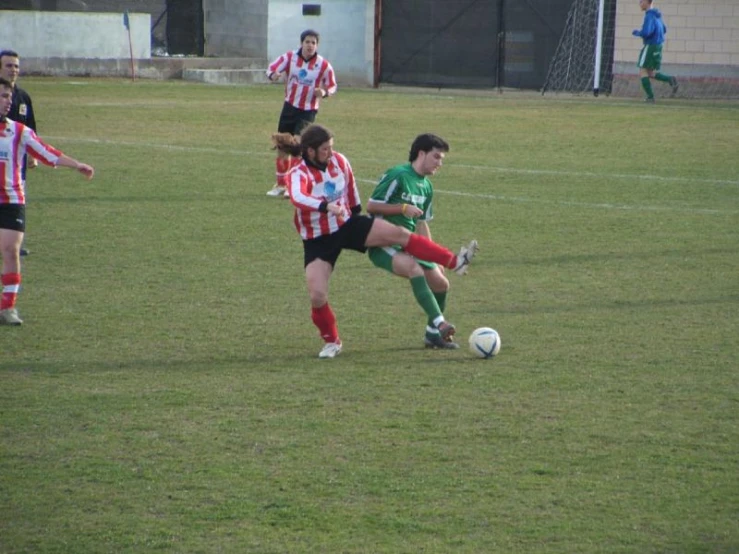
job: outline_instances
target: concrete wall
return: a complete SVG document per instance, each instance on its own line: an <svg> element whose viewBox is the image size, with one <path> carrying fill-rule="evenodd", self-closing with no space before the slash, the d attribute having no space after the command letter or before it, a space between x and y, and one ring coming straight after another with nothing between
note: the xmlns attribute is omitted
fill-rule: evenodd
<svg viewBox="0 0 739 554"><path fill-rule="evenodd" d="M375 0L316 0L309 3L321 5L321 16L302 16L303 0L269 0L268 32L268 57L270 61L287 51L300 47L300 35L302 31L309 28L314 29L320 33L319 53L330 62L336 71L339 87L343 85L364 86L372 85L374 76L374 10Z"/></svg>
<svg viewBox="0 0 739 554"><path fill-rule="evenodd" d="M374 70L374 12L375 0L314 0L309 3L321 5L321 16L306 16L302 15L304 0L203 0L206 39L205 52L207 56L264 58L271 61L287 51L300 47L300 32L311 27L322 35L318 50L334 67L340 85L368 86L373 84Z"/></svg>
<svg viewBox="0 0 739 554"><path fill-rule="evenodd" d="M205 56L268 58L268 41L267 28L269 0L203 0L203 6L205 26Z"/></svg>
<svg viewBox="0 0 739 554"><path fill-rule="evenodd" d="M46 58L50 57L71 58L106 59L118 58L126 60L131 58L128 32L124 26L122 14L116 14L1 10L0 15L0 47L14 49L24 58ZM145 59L151 56L150 28L151 19L149 14L129 14L133 52L133 58Z"/></svg>
<svg viewBox="0 0 739 554"><path fill-rule="evenodd" d="M149 14L153 25L158 22L157 26L152 32L152 48L157 46L162 47L166 45L166 0L0 0L0 9L22 9L59 12L85 12L116 13L121 14L126 10L130 13L136 13ZM10 4L4 7L3 4Z"/></svg>

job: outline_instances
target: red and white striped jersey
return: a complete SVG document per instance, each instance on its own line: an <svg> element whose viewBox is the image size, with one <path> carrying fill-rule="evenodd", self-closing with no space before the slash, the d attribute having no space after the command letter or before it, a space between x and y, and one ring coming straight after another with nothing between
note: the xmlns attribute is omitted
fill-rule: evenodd
<svg viewBox="0 0 739 554"><path fill-rule="evenodd" d="M297 108L304 111L313 110L318 110L320 99L317 89L322 86L330 96L338 90L334 71L330 63L321 56L317 54L306 62L299 54L300 48L283 54L269 65L267 72L268 77L275 73L286 73L286 87L285 101Z"/></svg>
<svg viewBox="0 0 739 554"><path fill-rule="evenodd" d="M4 122L0 122L0 204L25 204L24 182L22 176L23 160L26 153L46 165L55 167L62 152L42 141L31 128L7 118Z"/></svg>
<svg viewBox="0 0 739 554"><path fill-rule="evenodd" d="M361 205L361 200L351 166L347 158L338 152L334 152L328 163L325 171L307 164L304 160L290 171L289 192L291 201L295 207L294 224L301 237L305 240L333 233L349 220L352 208ZM322 202L332 202L340 199L340 205L345 208L343 215L339 216L318 211Z"/></svg>

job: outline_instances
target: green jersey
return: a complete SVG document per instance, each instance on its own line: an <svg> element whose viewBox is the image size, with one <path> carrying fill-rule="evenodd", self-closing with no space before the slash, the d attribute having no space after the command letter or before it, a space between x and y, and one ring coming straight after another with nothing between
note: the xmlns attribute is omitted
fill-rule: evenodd
<svg viewBox="0 0 739 554"><path fill-rule="evenodd" d="M433 187L430 181L424 176L419 175L413 168L410 162L390 168L381 178L370 199L376 202L390 204L410 204L422 210L424 214L417 219L428 221L432 220L432 207ZM396 215L380 216L392 223L406 228L413 232L416 228L416 220L401 214Z"/></svg>

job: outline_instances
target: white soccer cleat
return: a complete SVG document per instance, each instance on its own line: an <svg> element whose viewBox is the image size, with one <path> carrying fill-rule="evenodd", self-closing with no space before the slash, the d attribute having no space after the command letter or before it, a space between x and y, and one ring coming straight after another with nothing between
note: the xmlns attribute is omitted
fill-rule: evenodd
<svg viewBox="0 0 739 554"><path fill-rule="evenodd" d="M20 318L16 309L14 308L10 308L6 309L0 310L0 325L20 326L23 322Z"/></svg>
<svg viewBox="0 0 739 554"><path fill-rule="evenodd" d="M477 241L473 239L467 246L463 246L457 256L457 264L453 270L453 271L459 275L464 275L468 272L468 267L479 248Z"/></svg>
<svg viewBox="0 0 739 554"><path fill-rule="evenodd" d="M272 189L267 192L266 195L272 197L280 197L284 195L286 191L286 188L282 186L275 185Z"/></svg>
<svg viewBox="0 0 739 554"><path fill-rule="evenodd" d="M318 357L321 359L327 359L336 357L340 353L342 349L342 343L338 342L334 343L330 342L331 343L326 343L322 349L319 353Z"/></svg>

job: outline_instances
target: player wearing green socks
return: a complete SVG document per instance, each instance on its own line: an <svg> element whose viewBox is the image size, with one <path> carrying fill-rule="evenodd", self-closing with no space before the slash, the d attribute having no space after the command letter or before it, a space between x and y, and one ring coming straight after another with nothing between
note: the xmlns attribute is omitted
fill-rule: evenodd
<svg viewBox="0 0 739 554"><path fill-rule="evenodd" d="M660 11L652 6L654 0L639 0L640 9L645 12L643 24L641 29L636 29L632 32L633 36L641 37L643 41L643 47L640 53L637 65L640 69L641 85L646 94L645 102L654 103L654 95L650 79L654 79L668 83L671 87L673 97L677 92L679 85L675 77L660 72L662 55L662 48L667 30Z"/></svg>
<svg viewBox="0 0 739 554"><path fill-rule="evenodd" d="M431 134L422 134L415 139L411 147L409 162L389 169L381 178L370 199L367 209L369 213L430 239L431 235L428 223L432 218L433 187L428 178L440 168L450 145L441 138ZM442 269L436 264L416 259L398 246L372 248L368 249L369 257L375 265L401 277L408 278L415 298L428 317L424 342L428 348L456 349L460 346L451 339L456 329L443 317L449 283ZM471 260L477 249L477 241L472 241L464 250ZM465 274L466 269L457 273Z"/></svg>

